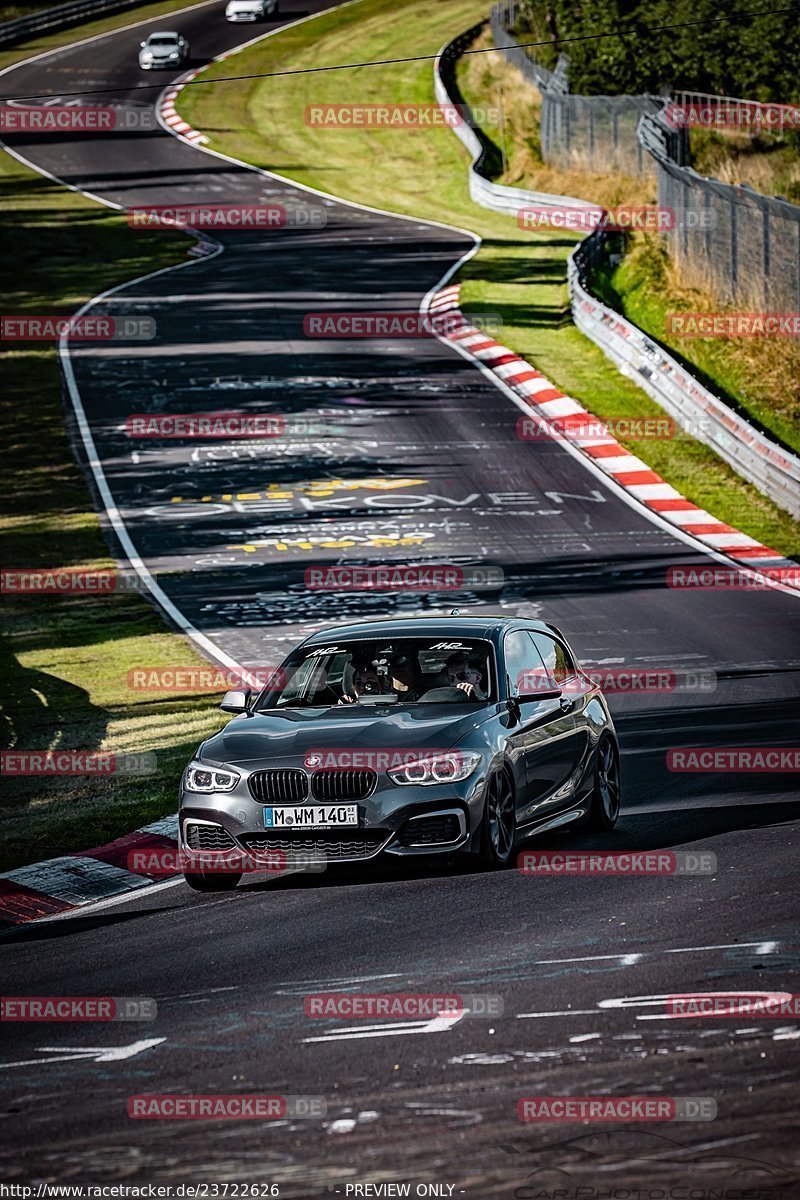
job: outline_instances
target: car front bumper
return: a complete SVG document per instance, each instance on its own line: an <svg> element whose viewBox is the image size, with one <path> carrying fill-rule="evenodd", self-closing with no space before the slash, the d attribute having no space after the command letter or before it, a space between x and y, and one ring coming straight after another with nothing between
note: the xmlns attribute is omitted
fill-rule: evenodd
<svg viewBox="0 0 800 1200"><path fill-rule="evenodd" d="M307 798L298 801L254 799L247 782L250 776L260 770L275 770L274 764L245 771L241 765L229 765L243 775L233 792L200 794L182 788L180 798L181 847L189 855L215 849L243 850L254 855L280 851L296 861L359 862L387 853L402 857L447 853L466 848L482 818L486 769L481 763L468 778L457 783L425 785L395 785L387 776L379 774L370 795L319 799L310 788ZM358 826L333 826L310 829L271 828L264 825L265 807L303 807L322 804L333 805L355 804L358 811Z"/></svg>

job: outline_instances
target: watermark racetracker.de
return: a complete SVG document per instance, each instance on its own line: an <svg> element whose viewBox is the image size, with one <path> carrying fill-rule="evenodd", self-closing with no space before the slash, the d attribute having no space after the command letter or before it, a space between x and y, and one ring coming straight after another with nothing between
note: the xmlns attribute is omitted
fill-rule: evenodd
<svg viewBox="0 0 800 1200"><path fill-rule="evenodd" d="M155 752L115 753L62 748L54 750L27 750L17 749L0 750L0 774L4 777L18 777L129 776L154 775L157 770L157 758Z"/></svg>
<svg viewBox="0 0 800 1200"><path fill-rule="evenodd" d="M17 316L5 315L0 317L0 338L4 341L56 341L63 337L76 341L104 342L151 341L156 337L156 323L153 318L128 316L116 317L101 314L63 317L50 314Z"/></svg>

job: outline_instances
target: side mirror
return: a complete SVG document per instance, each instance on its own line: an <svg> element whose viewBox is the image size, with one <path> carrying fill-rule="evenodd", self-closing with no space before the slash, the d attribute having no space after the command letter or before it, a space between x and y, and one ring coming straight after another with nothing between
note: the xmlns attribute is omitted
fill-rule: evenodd
<svg viewBox="0 0 800 1200"><path fill-rule="evenodd" d="M556 683L553 677L544 670L536 668L519 673L516 689L512 689L509 680L508 695L514 695L518 701L529 701L557 699L562 695L562 690Z"/></svg>
<svg viewBox="0 0 800 1200"><path fill-rule="evenodd" d="M506 683L506 707L510 715L515 721L519 721L521 716L520 705L518 693L512 689L510 676L507 672L505 677Z"/></svg>
<svg viewBox="0 0 800 1200"><path fill-rule="evenodd" d="M140 47L143 48L146 46L146 42L145 41L141 41L140 43Z"/></svg>
<svg viewBox="0 0 800 1200"><path fill-rule="evenodd" d="M220 709L225 712L239 714L247 712L249 705L251 694L250 688L242 690L231 690L226 693L220 705Z"/></svg>

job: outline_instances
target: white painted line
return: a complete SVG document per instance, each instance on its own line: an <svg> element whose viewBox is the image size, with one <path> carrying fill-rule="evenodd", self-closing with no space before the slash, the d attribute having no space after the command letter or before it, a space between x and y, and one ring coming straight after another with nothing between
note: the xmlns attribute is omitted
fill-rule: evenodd
<svg viewBox="0 0 800 1200"><path fill-rule="evenodd" d="M575 1016L579 1015L584 1016L586 1015L599 1016L597 1008L589 1010L560 1010L520 1013L516 1015L516 1019L523 1019L553 1017Z"/></svg>
<svg viewBox="0 0 800 1200"><path fill-rule="evenodd" d="M347 977L339 979L329 980L289 981L282 984L275 990L275 994L286 995L305 995L311 990L327 991L336 988L343 988L360 983L373 982L384 980L402 978L401 973L388 973L358 977Z"/></svg>
<svg viewBox="0 0 800 1200"><path fill-rule="evenodd" d="M52 1063L57 1063L78 1060L86 1061L93 1056L82 1053L71 1054L54 1057L18 1061L9 1063L0 1063L0 1070L22 1067L44 1065Z"/></svg>
<svg viewBox="0 0 800 1200"><path fill-rule="evenodd" d="M172 1001L182 999L189 999L199 997L205 997L215 993L226 992L237 990L239 985L230 985L211 988L189 993L171 994L162 994L155 997L157 1001L166 1003Z"/></svg>
<svg viewBox="0 0 800 1200"><path fill-rule="evenodd" d="M447 1031L466 1015L465 1011L448 1014L441 1014L426 1022L408 1021L332 1032L327 1034L303 1039L304 1044L415 1034L427 1034Z"/></svg>
<svg viewBox="0 0 800 1200"><path fill-rule="evenodd" d="M59 1056L42 1059L33 1059L7 1063L0 1063L0 1069L9 1069L17 1067L34 1066L57 1062L75 1061L80 1059L101 1062L116 1062L129 1059L149 1049L166 1041L165 1037L140 1040L123 1047L112 1048L104 1047L88 1048L81 1050L71 1047L40 1047L41 1052L54 1054Z"/></svg>
<svg viewBox="0 0 800 1200"><path fill-rule="evenodd" d="M96 1062L111 1062L127 1060L149 1049L166 1041L166 1037L159 1037L140 1040L123 1047L112 1048L104 1047L99 1047L83 1050L82 1053L96 1055ZM68 1052L74 1048L42 1047L43 1052Z"/></svg>
<svg viewBox="0 0 800 1200"><path fill-rule="evenodd" d="M711 950L739 949L754 948L757 954L765 954L772 953L779 945L779 941L766 941L764 942L745 942L676 948L664 950L663 953L674 954L704 952Z"/></svg>
<svg viewBox="0 0 800 1200"><path fill-rule="evenodd" d="M634 965L642 959L643 953L626 953L624 954L610 954L568 958L553 960L536 960L534 965L557 965L577 962L608 961L617 959L621 961L623 965Z"/></svg>

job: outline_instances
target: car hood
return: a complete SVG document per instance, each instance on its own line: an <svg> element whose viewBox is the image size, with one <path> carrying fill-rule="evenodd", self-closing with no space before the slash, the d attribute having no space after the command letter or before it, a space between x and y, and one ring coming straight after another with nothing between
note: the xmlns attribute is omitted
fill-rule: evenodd
<svg viewBox="0 0 800 1200"><path fill-rule="evenodd" d="M172 54L179 51L179 45L177 43L167 46L147 46L142 48L142 53L148 53L154 57L167 57Z"/></svg>
<svg viewBox="0 0 800 1200"><path fill-rule="evenodd" d="M259 10L261 6L261 0L232 0L227 6L226 11L233 12L255 12Z"/></svg>
<svg viewBox="0 0 800 1200"><path fill-rule="evenodd" d="M446 750L468 738L471 747L481 740L478 730L496 714L494 707L455 712L451 704L422 706L378 714L372 706L355 712L349 707L321 709L312 716L309 710L284 710L234 718L222 731L205 742L202 747L202 758L220 763L262 765L267 761L285 761L304 757L317 751L423 751Z"/></svg>

